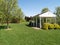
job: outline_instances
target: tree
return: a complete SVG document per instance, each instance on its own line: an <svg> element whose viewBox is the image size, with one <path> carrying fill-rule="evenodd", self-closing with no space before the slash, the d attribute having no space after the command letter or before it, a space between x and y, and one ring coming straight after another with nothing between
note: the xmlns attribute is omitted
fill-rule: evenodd
<svg viewBox="0 0 60 45"><path fill-rule="evenodd" d="M3 0L0 0L0 23L3 23L4 18L3 7L4 9L3 4Z"/></svg>
<svg viewBox="0 0 60 45"><path fill-rule="evenodd" d="M19 9L18 6L12 13L14 18L17 18L19 22L22 20L24 15L20 7Z"/></svg>
<svg viewBox="0 0 60 45"><path fill-rule="evenodd" d="M60 7L56 7L55 13L57 16L57 23L60 24Z"/></svg>
<svg viewBox="0 0 60 45"><path fill-rule="evenodd" d="M0 8L1 12L3 12L3 15L5 15L7 26L8 29L9 27L9 20L11 13L10 15L11 11L14 11L16 9L17 5L17 0L12 1L14 0L3 0L0 6L1 10ZM1 5L2 5L2 6L1 7Z"/></svg>
<svg viewBox="0 0 60 45"><path fill-rule="evenodd" d="M19 0L0 0L0 17L1 23L4 22L8 23L7 24L7 28L9 28L9 23L13 18L14 16L15 19L19 19L19 22L21 20L24 14L23 13L21 9L22 8L19 8L17 1Z"/></svg>
<svg viewBox="0 0 60 45"><path fill-rule="evenodd" d="M49 9L47 8L43 8L41 12L41 14L49 11Z"/></svg>
<svg viewBox="0 0 60 45"><path fill-rule="evenodd" d="M60 7L57 7L56 10L55 14L59 17L60 17Z"/></svg>
<svg viewBox="0 0 60 45"><path fill-rule="evenodd" d="M21 9L19 8L17 9L16 10L16 17L20 19L18 20L24 19L22 18L24 15Z"/></svg>

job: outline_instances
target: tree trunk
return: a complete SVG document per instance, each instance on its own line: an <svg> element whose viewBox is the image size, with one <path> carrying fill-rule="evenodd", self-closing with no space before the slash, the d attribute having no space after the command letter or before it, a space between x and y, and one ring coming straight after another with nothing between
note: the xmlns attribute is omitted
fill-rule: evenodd
<svg viewBox="0 0 60 45"><path fill-rule="evenodd" d="M7 14L7 21L6 19L7 26L7 30L9 27L9 16Z"/></svg>

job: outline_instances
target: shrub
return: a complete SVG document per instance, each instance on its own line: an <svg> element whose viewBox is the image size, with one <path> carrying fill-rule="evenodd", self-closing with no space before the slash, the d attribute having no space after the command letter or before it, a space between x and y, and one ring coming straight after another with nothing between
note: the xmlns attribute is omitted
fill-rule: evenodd
<svg viewBox="0 0 60 45"><path fill-rule="evenodd" d="M11 23L20 23L20 20L17 18L12 18Z"/></svg>
<svg viewBox="0 0 60 45"><path fill-rule="evenodd" d="M60 29L60 26L58 24L54 24L54 28L56 29Z"/></svg>
<svg viewBox="0 0 60 45"><path fill-rule="evenodd" d="M20 23L25 22L27 21L23 19L22 20L21 18Z"/></svg>
<svg viewBox="0 0 60 45"><path fill-rule="evenodd" d="M44 23L43 26L44 29L48 30L49 23Z"/></svg>
<svg viewBox="0 0 60 45"><path fill-rule="evenodd" d="M54 24L49 24L48 28L50 29L54 29Z"/></svg>
<svg viewBox="0 0 60 45"><path fill-rule="evenodd" d="M60 29L60 26L57 24L56 24L44 23L43 26L43 28L47 30L50 29Z"/></svg>
<svg viewBox="0 0 60 45"><path fill-rule="evenodd" d="M33 23L31 19L29 22L29 26L33 26Z"/></svg>

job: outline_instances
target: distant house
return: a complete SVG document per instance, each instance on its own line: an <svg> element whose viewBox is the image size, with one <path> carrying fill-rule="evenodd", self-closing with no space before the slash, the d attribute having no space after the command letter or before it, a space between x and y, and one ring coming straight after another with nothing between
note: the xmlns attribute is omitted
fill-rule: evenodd
<svg viewBox="0 0 60 45"><path fill-rule="evenodd" d="M46 23L46 22L48 22L48 19L50 20L49 22L51 23L52 22L56 23L56 15L49 11L45 13L42 14L39 14L33 17L33 21L34 21L33 26L36 26L36 27L39 26L40 28L42 28L42 23L44 23L44 22ZM50 19L51 17L52 19ZM52 20L53 19L53 20Z"/></svg>

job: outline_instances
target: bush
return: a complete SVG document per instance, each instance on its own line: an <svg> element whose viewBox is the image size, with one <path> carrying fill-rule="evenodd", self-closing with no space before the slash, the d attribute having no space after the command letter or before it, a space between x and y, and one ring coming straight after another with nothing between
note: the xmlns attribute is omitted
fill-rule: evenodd
<svg viewBox="0 0 60 45"><path fill-rule="evenodd" d="M44 23L43 26L44 29L48 30L49 23Z"/></svg>
<svg viewBox="0 0 60 45"><path fill-rule="evenodd" d="M60 29L60 26L57 24L56 24L44 23L43 26L43 28L47 30L50 29Z"/></svg>
<svg viewBox="0 0 60 45"><path fill-rule="evenodd" d="M48 28L50 29L54 29L54 24L49 24Z"/></svg>
<svg viewBox="0 0 60 45"><path fill-rule="evenodd" d="M60 29L60 26L58 24L54 24L54 28L56 29Z"/></svg>
<svg viewBox="0 0 60 45"><path fill-rule="evenodd" d="M22 20L21 18L20 23L25 22L27 21L23 19Z"/></svg>
<svg viewBox="0 0 60 45"><path fill-rule="evenodd" d="M20 23L20 20L17 18L12 18L11 23Z"/></svg>
<svg viewBox="0 0 60 45"><path fill-rule="evenodd" d="M56 24L44 23L43 26L43 28L47 30L50 29L60 29L60 26L57 24Z"/></svg>
<svg viewBox="0 0 60 45"><path fill-rule="evenodd" d="M29 26L33 26L33 23L31 19L29 22Z"/></svg>

